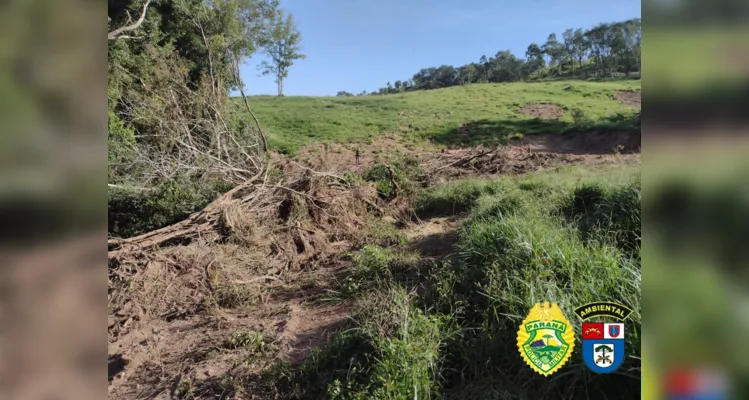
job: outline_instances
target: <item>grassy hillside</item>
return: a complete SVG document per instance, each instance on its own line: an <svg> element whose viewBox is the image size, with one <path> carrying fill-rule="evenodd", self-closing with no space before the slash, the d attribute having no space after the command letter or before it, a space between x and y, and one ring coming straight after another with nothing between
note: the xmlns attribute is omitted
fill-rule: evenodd
<svg viewBox="0 0 749 400"><path fill-rule="evenodd" d="M625 118L637 110L614 99L613 94L619 90L640 89L640 81L591 82L574 80L568 81L492 84L478 84L427 91L421 91L385 96L344 97L254 96L250 100L268 135L272 148L291 154L311 141L352 142L366 140L378 134L390 133L401 137L404 141L415 144L424 144L428 141L438 145L453 145L466 139L459 134L459 127L468 126L471 133L465 144L489 144L501 142L507 138L530 133L552 133L584 129L627 129L631 122ZM520 109L526 104L555 103L567 111L557 120L538 119L521 113ZM572 109L580 109L589 122L575 124L571 113Z"/></svg>

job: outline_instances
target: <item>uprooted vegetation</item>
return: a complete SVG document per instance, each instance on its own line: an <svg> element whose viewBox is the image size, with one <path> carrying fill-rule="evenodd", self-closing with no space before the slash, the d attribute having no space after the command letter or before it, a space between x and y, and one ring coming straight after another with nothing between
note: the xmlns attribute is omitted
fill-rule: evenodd
<svg viewBox="0 0 749 400"><path fill-rule="evenodd" d="M160 232L112 242L110 273L110 343L129 360L126 371L139 379L116 383L114 391L121 395L136 394L135 383L152 389L172 385L195 396L282 398L493 398L497 396L549 398L562 392L568 398L617 388L624 397L637 395L632 375L639 374L639 201L639 180L634 174L606 169L586 176L573 167L551 166L559 170L516 178L455 180L440 184L426 178L441 174L430 165L399 157L383 159L359 176L338 177L299 166L295 177L279 183L259 182L239 188L184 222ZM551 381L537 376L518 358L514 335L530 305L541 300L557 301L578 330L571 309L594 300L616 300L636 310L627 336L631 357L624 362L623 374L605 382L592 380L578 353L559 378ZM438 257L424 257L407 232L412 220L455 216L448 228L456 230ZM138 349L145 331L155 333L147 350L161 355L156 365ZM428 230L418 240L431 240Z"/></svg>

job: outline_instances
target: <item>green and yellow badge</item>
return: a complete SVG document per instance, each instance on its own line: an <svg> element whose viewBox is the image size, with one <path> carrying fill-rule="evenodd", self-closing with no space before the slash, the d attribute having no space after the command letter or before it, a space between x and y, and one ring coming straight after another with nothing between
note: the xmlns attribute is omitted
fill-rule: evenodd
<svg viewBox="0 0 749 400"><path fill-rule="evenodd" d="M521 356L531 368L542 375L547 376L559 370L571 356L574 346L574 335L573 328L563 314L557 303L542 302L535 305L523 322L518 332L517 343Z"/></svg>

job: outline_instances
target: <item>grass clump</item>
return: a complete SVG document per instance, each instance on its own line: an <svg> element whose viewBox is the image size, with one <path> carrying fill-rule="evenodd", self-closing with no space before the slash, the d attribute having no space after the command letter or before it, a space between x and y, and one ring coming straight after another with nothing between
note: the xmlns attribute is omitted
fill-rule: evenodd
<svg viewBox="0 0 749 400"><path fill-rule="evenodd" d="M219 285L213 293L214 300L219 307L227 309L234 309L254 303L258 295L255 293L245 285Z"/></svg>
<svg viewBox="0 0 749 400"><path fill-rule="evenodd" d="M579 186L563 200L562 211L567 218L574 222L583 238L587 240L604 240L628 251L638 251L640 246L641 230L641 184L639 178L627 184L612 187L597 183L592 183Z"/></svg>
<svg viewBox="0 0 749 400"><path fill-rule="evenodd" d="M276 349L272 342L272 338L265 335L261 332L250 330L240 330L231 334L225 341L222 347L227 350L238 351L242 351L244 356L244 361L248 363L252 363L257 361L274 352Z"/></svg>
<svg viewBox="0 0 749 400"><path fill-rule="evenodd" d="M334 292L334 296L345 298L355 297L363 292L376 287L391 279L397 274L402 274L419 263L419 255L403 248L384 248L377 245L366 245L361 249L350 254L353 264L340 286L338 291Z"/></svg>
<svg viewBox="0 0 749 400"><path fill-rule="evenodd" d="M352 320L352 327L337 336L329 347L309 358L301 368L299 378L299 387L303 388L304 398L359 399L425 399L437 397L439 388L440 350L450 325L449 319L443 316L429 315L414 306L413 296L400 287L392 286L381 291L369 293L358 302Z"/></svg>
<svg viewBox="0 0 749 400"><path fill-rule="evenodd" d="M371 240L376 244L382 246L403 246L407 244L407 238L404 232L396 228L392 222L372 218L367 224L368 229L367 232Z"/></svg>
<svg viewBox="0 0 749 400"><path fill-rule="evenodd" d="M491 195L499 193L508 187L507 181L499 180L467 179L425 190L415 201L413 207L416 214L420 217L424 218L445 215L452 215L467 211L474 206L481 195Z"/></svg>
<svg viewBox="0 0 749 400"><path fill-rule="evenodd" d="M396 197L396 187L392 181L396 182L401 192L397 195L412 196L420 185L426 180L426 176L417 159L411 156L397 156L378 162L364 172L363 176L366 181L376 183L378 194L383 200L390 200Z"/></svg>
<svg viewBox="0 0 749 400"><path fill-rule="evenodd" d="M235 332L225 341L224 348L231 350L244 349L253 352L261 353L268 349L268 344L264 335L260 332L245 330Z"/></svg>

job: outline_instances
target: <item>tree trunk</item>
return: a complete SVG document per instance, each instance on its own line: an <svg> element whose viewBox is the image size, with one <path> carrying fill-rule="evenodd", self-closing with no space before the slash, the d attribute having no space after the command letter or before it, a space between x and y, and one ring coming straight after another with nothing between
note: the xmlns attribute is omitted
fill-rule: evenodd
<svg viewBox="0 0 749 400"><path fill-rule="evenodd" d="M279 78L278 81L278 96L282 96L283 92L283 82L282 78Z"/></svg>

